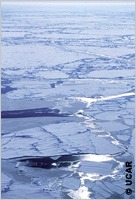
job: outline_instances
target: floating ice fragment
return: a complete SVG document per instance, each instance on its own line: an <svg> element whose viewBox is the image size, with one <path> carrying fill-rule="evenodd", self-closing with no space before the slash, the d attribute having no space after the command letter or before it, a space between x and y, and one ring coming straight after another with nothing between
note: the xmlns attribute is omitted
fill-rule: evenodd
<svg viewBox="0 0 136 200"><path fill-rule="evenodd" d="M79 188L80 184L80 180L72 177L67 177L65 178L64 179L62 185L64 187L66 187L73 190L77 190Z"/></svg>

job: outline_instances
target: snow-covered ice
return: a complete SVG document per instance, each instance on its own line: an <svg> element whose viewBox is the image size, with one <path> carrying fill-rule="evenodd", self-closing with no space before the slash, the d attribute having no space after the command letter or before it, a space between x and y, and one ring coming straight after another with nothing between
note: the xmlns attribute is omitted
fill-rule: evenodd
<svg viewBox="0 0 136 200"><path fill-rule="evenodd" d="M2 124L1 154L2 156L2 199L104 199L108 198L113 199L134 198L134 161L135 115L134 111L135 99L135 13L133 2L127 3L104 3L104 7L96 3L77 3L71 4L65 3L61 4L57 3L12 3L2 3L1 24L1 62ZM126 188L125 181L125 161L132 161L133 165L132 194L128 197L125 193Z"/></svg>

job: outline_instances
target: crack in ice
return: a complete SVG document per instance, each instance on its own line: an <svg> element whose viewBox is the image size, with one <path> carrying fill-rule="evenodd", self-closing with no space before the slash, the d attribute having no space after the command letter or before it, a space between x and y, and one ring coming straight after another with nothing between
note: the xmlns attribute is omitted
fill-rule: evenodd
<svg viewBox="0 0 136 200"><path fill-rule="evenodd" d="M104 97L99 98L95 98L83 97L69 97L69 99L76 99L81 101L82 102L87 103L87 107L88 107L93 103L98 101L102 101L107 100L114 99L122 97L130 96L134 96L136 94L133 92L129 93L127 93L116 95Z"/></svg>

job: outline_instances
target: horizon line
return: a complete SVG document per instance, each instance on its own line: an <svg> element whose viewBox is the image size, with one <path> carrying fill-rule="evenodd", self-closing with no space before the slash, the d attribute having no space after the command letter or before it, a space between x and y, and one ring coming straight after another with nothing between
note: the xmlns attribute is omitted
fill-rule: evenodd
<svg viewBox="0 0 136 200"><path fill-rule="evenodd" d="M102 0L94 1L84 1L80 0L82 1L78 0L79 1L75 0L65 1L60 1L54 0L56 1L52 0L54 1L50 0L52 1L44 1L46 0L42 1L35 0L25 1L27 0L23 1L15 1L9 0L11 1L6 0L8 1L1 1L1 4L46 4L55 5L53 4L58 5L62 4L64 5L68 4L71 5L69 4L75 5L73 4L78 5L85 5L89 4L94 5L99 5L97 4L102 5L123 5L121 4L126 5L135 5L135 1L134 0L124 1L125 0L121 1L100 1Z"/></svg>

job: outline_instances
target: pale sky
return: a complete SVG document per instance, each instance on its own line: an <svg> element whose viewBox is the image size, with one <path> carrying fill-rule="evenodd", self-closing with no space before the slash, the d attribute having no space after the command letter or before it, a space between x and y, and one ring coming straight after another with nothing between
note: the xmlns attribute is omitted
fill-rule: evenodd
<svg viewBox="0 0 136 200"><path fill-rule="evenodd" d="M2 1L2 3L13 4L44 4L42 3L51 4L56 4L54 5L60 4L58 5L63 4L70 4L74 5L74 4L78 5L76 4L80 5L85 4L85 5L89 4L94 5L100 4L107 5L111 4L110 5L114 4L113 5L117 4L118 5L122 4L125 5L134 5L135 3L135 1L129 1L131 0L127 1L36 1L32 0L34 1Z"/></svg>

